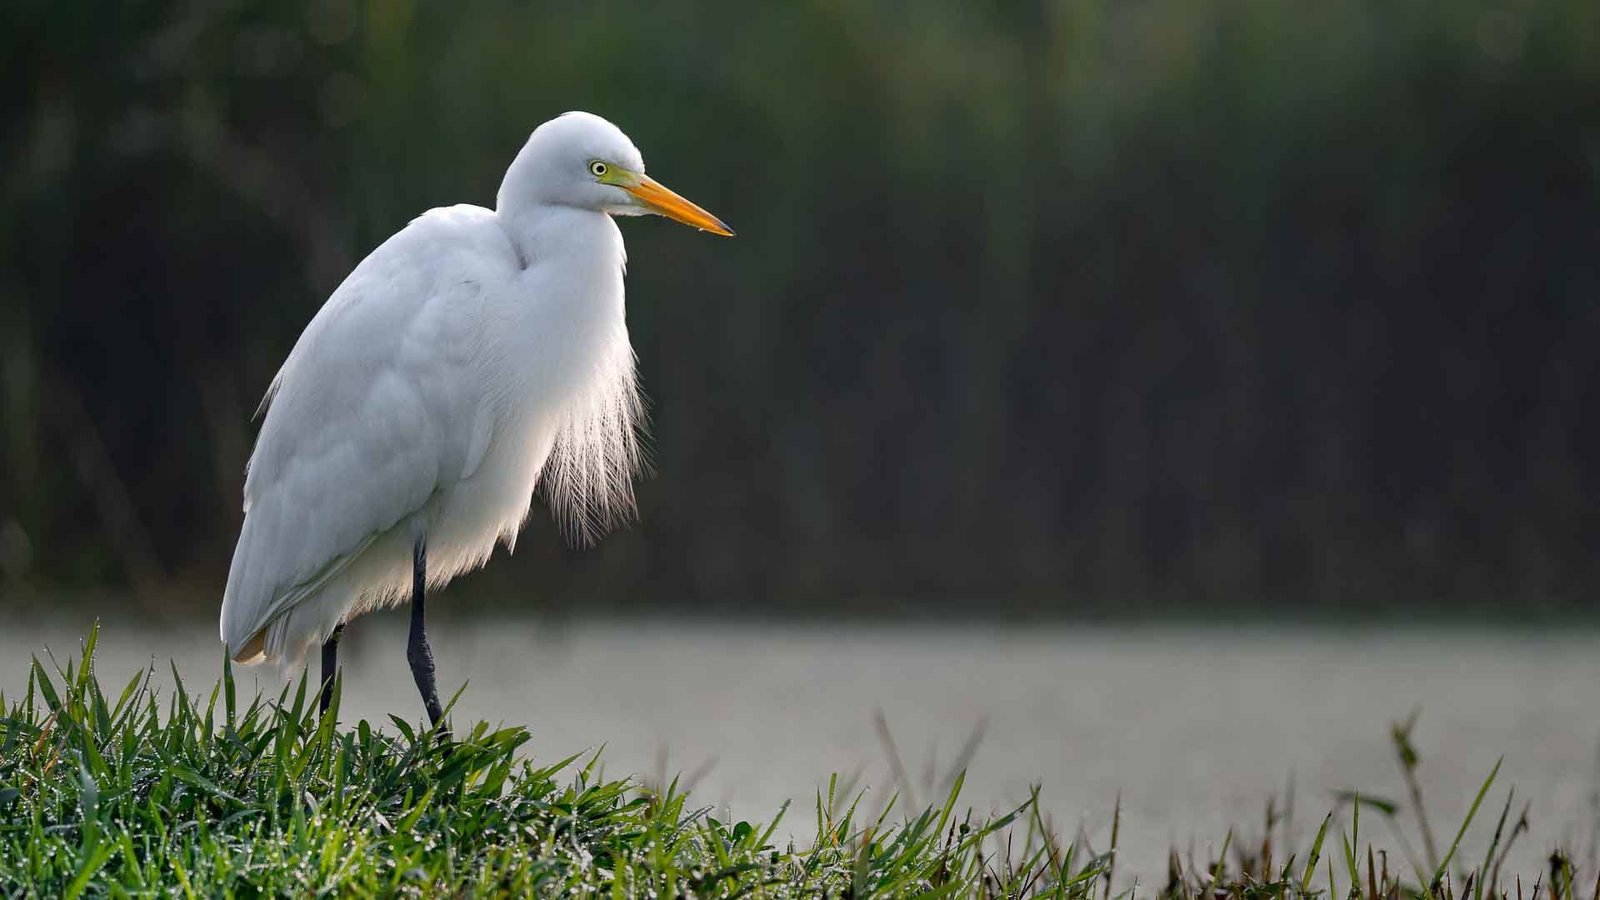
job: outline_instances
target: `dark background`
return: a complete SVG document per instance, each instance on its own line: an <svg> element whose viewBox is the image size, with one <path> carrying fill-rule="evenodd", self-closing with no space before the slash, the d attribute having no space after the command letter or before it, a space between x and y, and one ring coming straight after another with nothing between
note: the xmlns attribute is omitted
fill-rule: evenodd
<svg viewBox="0 0 1600 900"><path fill-rule="evenodd" d="M464 603L561 611L684 609L792 614L1321 616L1494 612L1529 617L1587 610L1600 587L1596 354L1600 329L1600 3L1576 2L922 2L430 4L383 0L106 3L9 0L0 18L0 601L16 609L127 597L150 609L213 609L229 564L256 403L304 324L358 258L426 207L492 201L502 172L534 125L569 108L605 114L634 137L658 177L727 220L740 236L720 241L658 220L628 221L630 323L653 413L656 477L641 486L642 522L587 551L566 548L541 512L512 557L450 589Z"/></svg>

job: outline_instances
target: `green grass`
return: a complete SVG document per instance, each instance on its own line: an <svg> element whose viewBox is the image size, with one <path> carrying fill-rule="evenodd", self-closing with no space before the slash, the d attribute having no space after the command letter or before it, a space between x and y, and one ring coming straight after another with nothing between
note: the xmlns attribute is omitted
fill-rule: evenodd
<svg viewBox="0 0 1600 900"><path fill-rule="evenodd" d="M164 698L145 670L112 694L103 690L92 663L96 633L91 631L81 656L62 667L36 662L21 698L0 703L0 894L8 897L314 895L709 897L1040 896L1108 900L1129 890L1113 873L1113 856L1059 840L1046 825L1036 797L998 818L977 819L960 809L960 777L944 803L929 809L864 816L859 800L830 789L816 798L813 822L724 823L698 807L675 784L659 791L599 776L596 757L540 763L519 753L529 732L480 724L449 738L393 717L382 731L364 720L348 731L336 728L336 714L319 716L305 682L275 698L239 698L229 667L207 694L190 694L179 679ZM1507 802L1487 855L1469 872L1455 859L1456 843L1441 858L1426 824L1423 854L1403 873L1390 872L1388 857L1360 843L1365 817L1403 815L1400 803L1350 795L1355 815L1349 831L1334 832L1331 814L1308 849L1275 861L1272 817L1260 842L1225 841L1219 862L1185 868L1176 858L1165 885L1139 887L1137 894L1176 898L1357 897L1363 900L1472 900L1522 894L1499 874L1507 848L1520 831ZM1572 866L1560 857L1540 889L1553 900L1578 900ZM1407 726L1397 726L1394 740L1411 785L1416 763ZM801 823L813 837L800 846L786 838Z"/></svg>

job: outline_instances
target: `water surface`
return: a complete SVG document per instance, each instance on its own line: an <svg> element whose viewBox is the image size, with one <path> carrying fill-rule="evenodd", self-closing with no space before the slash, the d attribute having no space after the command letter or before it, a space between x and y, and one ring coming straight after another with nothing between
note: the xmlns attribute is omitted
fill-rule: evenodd
<svg viewBox="0 0 1600 900"><path fill-rule="evenodd" d="M1202 853L1220 844L1230 824L1257 838L1267 801L1294 791L1294 833L1308 837L1343 787L1399 798L1404 795L1386 733L1389 723L1421 710L1415 738L1424 755L1422 782L1439 831L1451 831L1498 757L1506 760L1491 802L1496 812L1510 786L1532 806L1532 832L1513 862L1531 875L1556 842L1590 858L1598 818L1596 750L1600 742L1600 635L1404 629L1351 632L1151 628L815 627L606 622L559 625L531 620L457 621L442 610L431 632L444 694L471 679L455 716L529 725L534 755L548 760L604 745L608 772L656 778L685 772L698 802L746 818L768 818L789 798L794 834L805 837L816 792L832 772L869 791L869 807L900 786L922 803L933 800L966 742L980 732L964 796L980 812L1018 802L1036 782L1058 830L1105 844L1118 795L1123 805L1123 868L1148 884L1161 877L1170 846ZM404 615L389 612L357 621L345 638L345 719L423 716L404 659ZM111 621L104 625L98 666L115 683L150 661L173 659L190 684L213 683L221 656L212 622L175 626ZM64 620L30 624L10 622L0 640L0 685L10 697L23 685L30 652L75 649L88 623ZM272 672L250 668L240 681L276 693L281 684ZM899 777L876 718L881 712L905 773ZM1482 847L1492 820L1471 832L1466 848Z"/></svg>

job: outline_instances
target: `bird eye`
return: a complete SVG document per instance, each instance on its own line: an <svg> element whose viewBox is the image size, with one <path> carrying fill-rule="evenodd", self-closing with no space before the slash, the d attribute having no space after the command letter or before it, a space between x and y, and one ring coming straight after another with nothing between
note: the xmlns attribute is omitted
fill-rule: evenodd
<svg viewBox="0 0 1600 900"><path fill-rule="evenodd" d="M605 163L598 161L592 161L589 166L589 170L593 176L598 178L604 176L608 172L608 167Z"/></svg>

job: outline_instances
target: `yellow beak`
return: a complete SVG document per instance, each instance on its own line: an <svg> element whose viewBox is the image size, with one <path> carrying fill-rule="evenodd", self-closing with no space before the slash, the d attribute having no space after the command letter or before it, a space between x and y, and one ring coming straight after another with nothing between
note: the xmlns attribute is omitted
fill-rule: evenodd
<svg viewBox="0 0 1600 900"><path fill-rule="evenodd" d="M734 232L712 214L645 175L639 175L637 184L622 186L649 210L684 224L721 236L734 236Z"/></svg>

